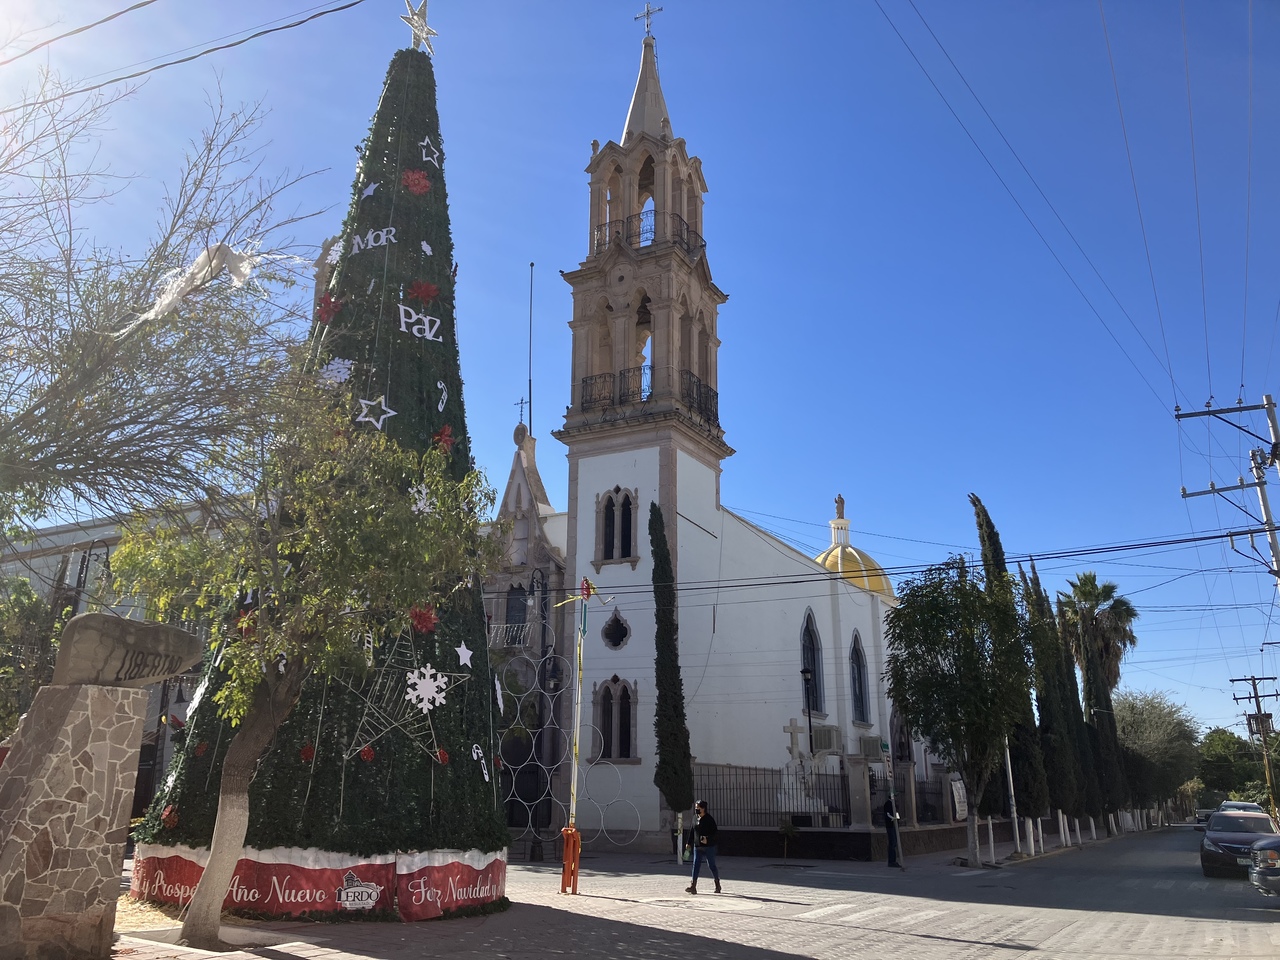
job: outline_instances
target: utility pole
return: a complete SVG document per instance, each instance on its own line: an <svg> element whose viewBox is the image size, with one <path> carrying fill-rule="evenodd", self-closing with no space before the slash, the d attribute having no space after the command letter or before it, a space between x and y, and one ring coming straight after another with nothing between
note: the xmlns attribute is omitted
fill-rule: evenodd
<svg viewBox="0 0 1280 960"><path fill-rule="evenodd" d="M1247 484L1241 476L1235 486L1221 487L1211 482L1206 490L1188 492L1184 486L1181 491L1183 499L1208 495L1223 495L1229 492L1257 489L1261 513L1261 530L1247 531L1251 543L1254 532L1265 532L1268 538L1272 560L1268 568L1280 589L1280 539L1270 506L1266 488L1266 470L1275 465L1280 472L1280 422L1277 418L1275 402L1270 394L1265 394L1261 404L1215 409L1206 405L1206 410L1187 413L1175 409L1175 420L1205 417L1219 419L1267 445L1250 450L1250 471L1255 481ZM1260 436L1242 425L1226 419L1226 414L1237 414L1252 411L1265 411L1269 428L1270 440ZM1228 499L1239 509L1244 509Z"/></svg>
<svg viewBox="0 0 1280 960"><path fill-rule="evenodd" d="M1271 771L1267 739L1273 731L1272 715L1262 711L1262 700L1280 698L1280 693L1258 694L1258 683L1268 681L1275 681L1277 677L1252 677L1231 678L1232 683L1243 682L1251 684L1252 693L1241 696L1232 696L1235 702L1252 700L1256 710L1255 714L1246 714L1250 734L1256 733L1261 740L1265 775L1267 786L1269 803L1272 816L1276 816L1276 802Z"/></svg>

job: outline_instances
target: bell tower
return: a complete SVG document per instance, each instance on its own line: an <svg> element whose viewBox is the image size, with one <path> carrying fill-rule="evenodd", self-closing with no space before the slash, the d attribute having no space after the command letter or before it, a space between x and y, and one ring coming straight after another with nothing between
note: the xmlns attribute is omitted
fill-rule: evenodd
<svg viewBox="0 0 1280 960"><path fill-rule="evenodd" d="M576 270L563 274L573 291L572 342L572 401L555 436L569 447L570 539L584 536L585 516L574 518L575 508L590 508L582 482L602 487L589 495L605 495L612 487L636 489L632 498L644 506L633 521L643 531L651 499L663 506L669 537L673 531L678 470L707 473L712 508L718 508L721 461L734 452L725 442L719 416L717 311L728 298L712 281L703 234L703 195L708 191L699 158L689 156L684 139L674 137L658 74L654 37L644 37L640 71L619 142L593 143L590 161L588 255ZM609 481L606 461L630 451L639 482ZM597 461L590 480L584 474L589 461ZM591 553L586 544L578 544L580 554Z"/></svg>

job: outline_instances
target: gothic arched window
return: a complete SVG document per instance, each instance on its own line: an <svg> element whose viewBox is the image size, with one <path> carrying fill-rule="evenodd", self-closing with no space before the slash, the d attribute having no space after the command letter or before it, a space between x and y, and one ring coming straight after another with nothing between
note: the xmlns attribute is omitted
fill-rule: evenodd
<svg viewBox="0 0 1280 960"><path fill-rule="evenodd" d="M869 722L869 711L867 673L867 667L859 636L855 631L853 638L852 648L850 654L850 665L852 708L852 715L855 722L865 723Z"/></svg>
<svg viewBox="0 0 1280 960"><path fill-rule="evenodd" d="M809 680L803 684L805 708L811 713L824 713L824 705L821 646L816 627L813 621L812 615L807 615L802 633L802 669L809 671Z"/></svg>
<svg viewBox="0 0 1280 960"><path fill-rule="evenodd" d="M597 496L596 505L596 548L594 564L598 572L605 563L629 562L634 568L638 560L637 538L639 497L636 489L626 489L616 486L611 490Z"/></svg>
<svg viewBox="0 0 1280 960"><path fill-rule="evenodd" d="M596 688L595 699L596 726L600 736L598 758L616 761L629 761L637 759L637 746L635 739L637 708L635 689L631 684L615 675Z"/></svg>
<svg viewBox="0 0 1280 960"><path fill-rule="evenodd" d="M605 500L602 519L603 531L602 559L612 561L615 557L615 545L616 515L615 502L612 496L608 496Z"/></svg>

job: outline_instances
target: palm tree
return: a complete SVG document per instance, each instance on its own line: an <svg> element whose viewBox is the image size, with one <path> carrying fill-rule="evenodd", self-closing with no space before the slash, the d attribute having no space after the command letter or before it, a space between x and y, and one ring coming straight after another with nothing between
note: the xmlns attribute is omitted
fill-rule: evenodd
<svg viewBox="0 0 1280 960"><path fill-rule="evenodd" d="M1074 657L1086 679L1088 689L1090 668L1095 666L1101 675L1097 679L1105 683L1108 693L1117 687L1120 675L1120 663L1127 650L1135 645L1137 639L1132 625L1139 615L1132 603L1118 593L1117 585L1110 582L1099 583L1095 572L1085 572L1074 581L1067 581L1072 593L1060 595L1068 624L1075 629L1069 631Z"/></svg>
<svg viewBox="0 0 1280 960"><path fill-rule="evenodd" d="M1088 571L1069 583L1071 593L1059 593L1059 618L1083 678L1083 694L1086 722L1091 725L1099 776L1107 810L1117 810L1127 802L1127 789L1110 692L1118 685L1121 661L1126 651L1137 643L1132 624L1139 616L1133 604L1118 593L1118 586L1109 582L1099 583L1095 573Z"/></svg>

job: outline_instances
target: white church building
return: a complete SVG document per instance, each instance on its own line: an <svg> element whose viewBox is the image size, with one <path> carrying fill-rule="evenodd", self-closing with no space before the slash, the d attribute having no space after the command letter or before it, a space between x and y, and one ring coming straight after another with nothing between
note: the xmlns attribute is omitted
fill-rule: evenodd
<svg viewBox="0 0 1280 960"><path fill-rule="evenodd" d="M494 659L509 658L508 687L522 701L519 734L504 746L509 818L515 839L556 836L567 811L578 603L556 606L589 578L598 594L586 605L577 822L585 841L667 849L672 818L655 786L654 594L648 526L651 502L661 507L677 584L680 663L697 792L707 798L722 830L778 831L781 824L869 833L892 771L904 819L945 821L951 812L942 795L946 774L900 724L884 690L885 614L895 602L892 585L876 562L849 543L849 525L838 496L829 549L812 559L720 505L722 463L734 452L724 439L717 386L718 311L728 298L713 282L704 236L702 163L674 136L658 75L654 39L645 37L639 75L621 138L593 148L590 162L589 253L577 269L562 274L572 288L572 401L554 438L567 447L568 505L563 511L549 503L535 460L535 442L522 424L515 431L516 452L498 512L512 530L506 565L487 582Z"/></svg>

